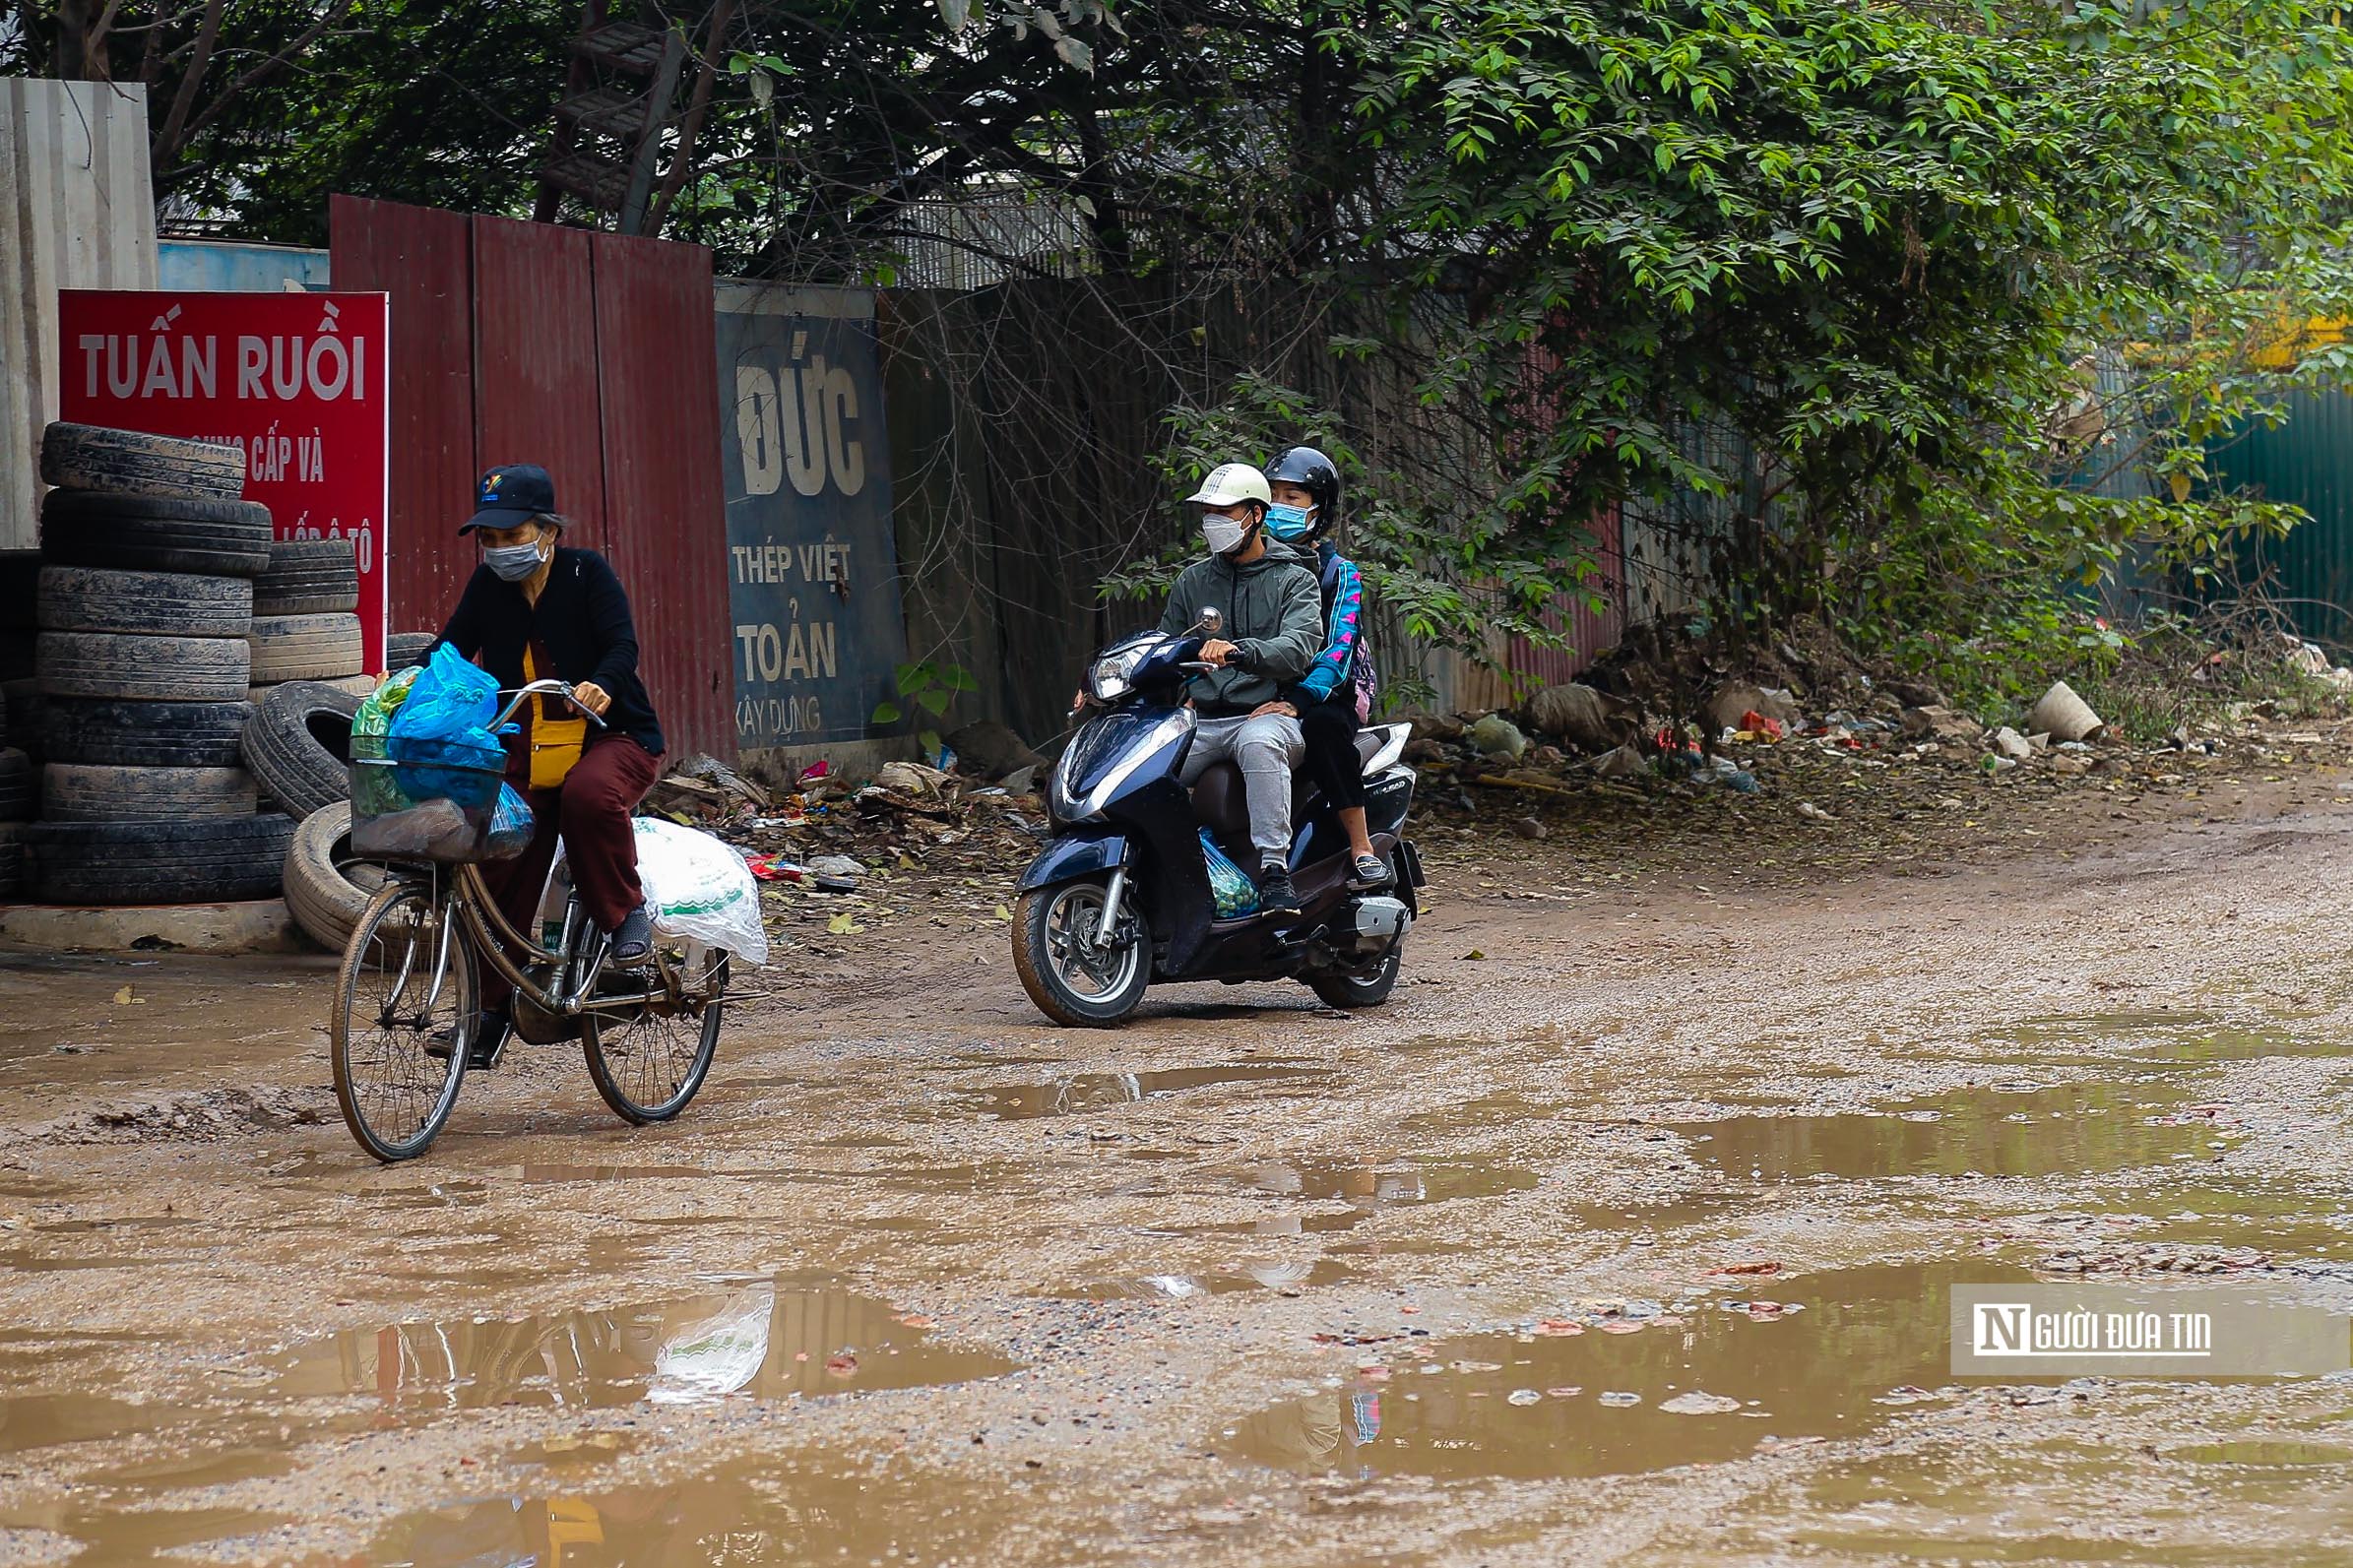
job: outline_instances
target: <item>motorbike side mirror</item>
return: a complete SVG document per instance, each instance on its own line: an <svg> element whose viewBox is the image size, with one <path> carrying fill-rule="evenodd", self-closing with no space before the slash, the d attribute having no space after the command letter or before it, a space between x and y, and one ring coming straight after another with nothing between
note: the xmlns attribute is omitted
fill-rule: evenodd
<svg viewBox="0 0 2353 1568"><path fill-rule="evenodd" d="M1221 609L1213 606L1204 608L1201 612L1199 624L1202 631L1213 637L1222 631L1224 617Z"/></svg>

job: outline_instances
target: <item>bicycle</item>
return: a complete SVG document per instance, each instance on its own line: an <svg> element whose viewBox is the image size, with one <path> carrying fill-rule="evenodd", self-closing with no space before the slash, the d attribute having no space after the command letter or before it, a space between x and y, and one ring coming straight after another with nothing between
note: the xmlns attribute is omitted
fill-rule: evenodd
<svg viewBox="0 0 2353 1568"><path fill-rule="evenodd" d="M387 1163L414 1158L429 1148L455 1106L479 1020L477 960L512 985L515 1035L534 1045L580 1037L592 1081L605 1105L636 1126L669 1120L681 1112L703 1084L715 1055L729 976L727 952L659 936L642 971L607 971L609 939L584 913L575 890L566 900L558 935L548 946L514 929L487 891L478 864L494 857L490 835L500 771L363 756L356 741L351 766L354 851L387 864L389 881L368 903L345 951L330 1035L335 1091L347 1124L365 1152ZM541 680L518 689L490 726L495 733L531 696L562 697L602 727L561 681ZM476 804L436 793L420 799L410 788L421 776Z"/></svg>

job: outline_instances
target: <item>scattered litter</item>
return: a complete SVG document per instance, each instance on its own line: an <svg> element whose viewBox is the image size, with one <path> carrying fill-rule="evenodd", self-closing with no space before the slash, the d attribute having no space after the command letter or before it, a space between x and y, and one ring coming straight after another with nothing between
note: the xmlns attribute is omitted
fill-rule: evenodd
<svg viewBox="0 0 2353 1568"><path fill-rule="evenodd" d="M1681 1394L1661 1403L1658 1409L1666 1412L1680 1414L1711 1414L1736 1412L1742 1408L1739 1400L1694 1390Z"/></svg>

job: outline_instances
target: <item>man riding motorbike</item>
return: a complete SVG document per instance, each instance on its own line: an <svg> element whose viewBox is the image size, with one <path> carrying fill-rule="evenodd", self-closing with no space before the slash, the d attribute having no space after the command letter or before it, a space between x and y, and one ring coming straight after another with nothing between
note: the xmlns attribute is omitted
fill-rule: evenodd
<svg viewBox="0 0 2353 1568"><path fill-rule="evenodd" d="M1187 504L1198 507L1210 556L1188 568L1175 585L1159 629L1180 637L1198 625L1206 608L1222 611L1222 628L1201 649L1201 660L1224 667L1192 676L1189 692L1200 721L1179 780L1189 787L1213 763L1233 758L1242 773L1258 871L1260 909L1270 912L1296 910L1300 904L1290 876L1293 773L1305 749L1301 728L1283 701L1284 688L1305 676L1324 641L1317 578L1289 555L1270 554L1263 525L1273 496L1264 474L1248 464L1231 463L1215 469Z"/></svg>

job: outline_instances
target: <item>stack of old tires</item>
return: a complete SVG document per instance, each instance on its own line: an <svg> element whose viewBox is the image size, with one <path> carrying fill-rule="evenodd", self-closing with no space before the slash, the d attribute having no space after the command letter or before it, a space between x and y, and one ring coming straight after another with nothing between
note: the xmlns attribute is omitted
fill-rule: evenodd
<svg viewBox="0 0 2353 1568"><path fill-rule="evenodd" d="M24 892L38 902L83 905L211 903L276 896L293 824L284 815L259 811L256 784L241 762L249 706L254 579L269 567L272 524L267 508L241 500L244 462L236 449L81 425L53 424L44 437L40 472L53 489L42 500L35 662L39 698L40 820L21 830Z"/></svg>
<svg viewBox="0 0 2353 1568"><path fill-rule="evenodd" d="M320 856L308 845L328 824L319 820L323 812L337 815L347 833L349 737L352 714L373 680L362 674L356 561L350 539L278 540L265 573L257 581L252 659L254 714L244 735L243 757L267 797L296 823L285 867L285 897L298 924L323 945L339 949L350 932L341 908L362 898L346 879L324 875L350 856Z"/></svg>
<svg viewBox="0 0 2353 1568"><path fill-rule="evenodd" d="M29 747L37 726L38 705L32 684L38 556L32 552L0 552L0 903L18 897L21 887L23 823L32 815L38 784Z"/></svg>

